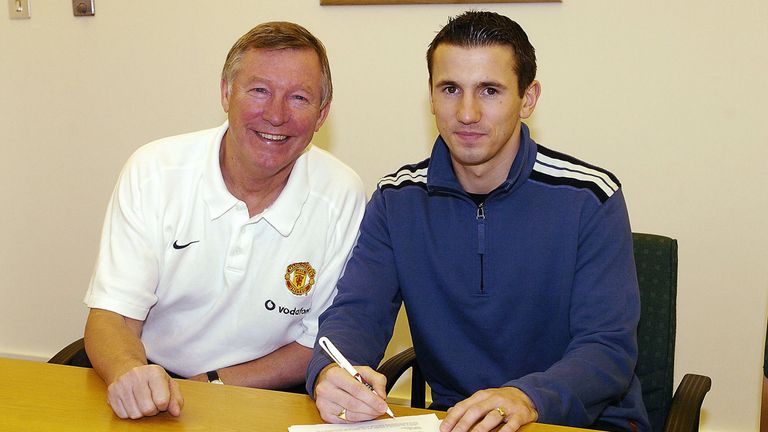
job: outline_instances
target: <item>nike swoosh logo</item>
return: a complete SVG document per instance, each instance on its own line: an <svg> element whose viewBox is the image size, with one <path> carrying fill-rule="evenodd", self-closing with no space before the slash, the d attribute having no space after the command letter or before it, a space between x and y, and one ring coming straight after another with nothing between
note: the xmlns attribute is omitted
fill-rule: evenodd
<svg viewBox="0 0 768 432"><path fill-rule="evenodd" d="M180 245L179 245L177 241L174 241L173 246L173 248L178 250L183 249L194 243L200 242L198 241L193 241L186 244Z"/></svg>

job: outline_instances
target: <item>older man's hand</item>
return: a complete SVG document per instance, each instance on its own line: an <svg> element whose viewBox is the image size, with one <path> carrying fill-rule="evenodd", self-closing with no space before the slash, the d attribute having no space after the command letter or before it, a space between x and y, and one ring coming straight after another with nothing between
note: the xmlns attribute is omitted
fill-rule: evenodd
<svg viewBox="0 0 768 432"><path fill-rule="evenodd" d="M108 386L108 401L114 412L118 417L136 419L147 416L153 416L162 411L167 411L174 416L179 416L184 403L178 384L167 373L160 365L143 365L133 368L119 377Z"/></svg>

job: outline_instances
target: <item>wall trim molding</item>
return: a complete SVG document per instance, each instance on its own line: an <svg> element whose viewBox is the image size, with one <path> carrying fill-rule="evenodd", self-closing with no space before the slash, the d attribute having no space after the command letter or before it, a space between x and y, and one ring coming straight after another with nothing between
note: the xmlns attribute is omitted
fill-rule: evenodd
<svg viewBox="0 0 768 432"><path fill-rule="evenodd" d="M0 352L0 357L15 359L32 361L41 362L47 362L49 358L48 357L44 357L40 355L35 355L15 353L9 352Z"/></svg>

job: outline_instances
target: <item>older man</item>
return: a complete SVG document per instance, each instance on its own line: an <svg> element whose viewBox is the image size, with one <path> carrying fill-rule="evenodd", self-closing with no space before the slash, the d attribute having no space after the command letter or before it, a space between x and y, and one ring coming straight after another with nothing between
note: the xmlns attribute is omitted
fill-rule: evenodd
<svg viewBox="0 0 768 432"><path fill-rule="evenodd" d="M94 367L108 385L108 401L119 418L137 418L166 411L179 416L184 401L170 374L202 381L266 388L284 388L302 384L316 334L318 316L332 302L336 283L355 238L366 200L359 176L328 153L309 144L329 113L332 92L331 75L323 44L303 27L282 21L259 25L240 38L228 53L221 77L221 102L229 120L219 127L155 141L137 150L124 167L107 210L99 256L85 302L91 309L85 329L85 347Z"/></svg>

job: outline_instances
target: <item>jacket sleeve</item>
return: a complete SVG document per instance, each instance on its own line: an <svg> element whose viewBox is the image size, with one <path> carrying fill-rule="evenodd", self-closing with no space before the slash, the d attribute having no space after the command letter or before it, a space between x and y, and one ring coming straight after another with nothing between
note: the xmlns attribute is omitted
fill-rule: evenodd
<svg viewBox="0 0 768 432"><path fill-rule="evenodd" d="M317 334L319 317L331 304L336 293L336 285L351 252L363 215L365 204L365 197L362 184L356 182L353 188L349 189L340 206L332 216L336 221L325 245L327 254L331 257L322 270L325 279L318 280L313 296L311 310L302 320L304 331L295 341L305 346L313 347Z"/></svg>
<svg viewBox="0 0 768 432"><path fill-rule="evenodd" d="M354 365L365 365L375 368L381 360L392 333L394 324L401 302L401 298L393 254L386 219L386 206L382 192L377 190L367 205L357 242L337 287L338 293L331 306L320 316L318 338L324 336L329 338L345 357ZM307 391L314 398L314 386L318 373L332 361L315 342L314 352L307 369Z"/></svg>
<svg viewBox="0 0 768 432"><path fill-rule="evenodd" d="M528 395L537 407L540 422L590 426L609 404L621 399L628 389L633 379L637 355L636 331L640 313L639 292L634 261L632 239L628 216L623 196L620 190L615 193L590 216L585 217L579 233L577 261L572 287L570 314L570 329L571 339L561 360L544 371L530 374L508 382L504 385L517 387Z"/></svg>

